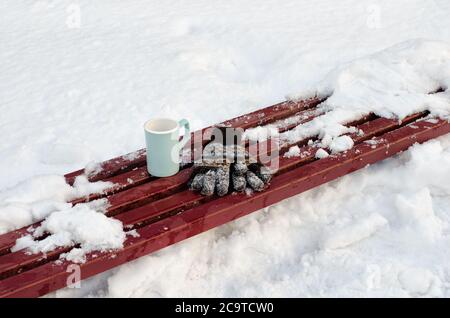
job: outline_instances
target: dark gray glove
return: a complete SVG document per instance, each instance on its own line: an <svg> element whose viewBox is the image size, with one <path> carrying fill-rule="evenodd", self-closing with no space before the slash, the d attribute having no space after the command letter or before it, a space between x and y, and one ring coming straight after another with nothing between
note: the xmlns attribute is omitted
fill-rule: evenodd
<svg viewBox="0 0 450 318"><path fill-rule="evenodd" d="M270 181L272 177L270 170L264 166L258 163L249 163L248 154L243 147L237 146L224 146L218 143L210 143L204 148L202 162L194 164L194 171L189 182L189 188L194 191L200 191L201 195L209 196L215 193L219 196L223 196L232 191L242 192L248 187L255 191L263 191L266 186Z"/></svg>

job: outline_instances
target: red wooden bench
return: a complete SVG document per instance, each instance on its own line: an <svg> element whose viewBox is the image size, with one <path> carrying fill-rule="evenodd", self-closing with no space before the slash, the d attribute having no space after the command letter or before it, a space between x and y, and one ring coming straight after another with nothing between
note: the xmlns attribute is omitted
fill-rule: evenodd
<svg viewBox="0 0 450 318"><path fill-rule="evenodd" d="M101 172L88 177L92 181L111 181L115 186L102 193L72 200L73 205L105 197L110 202L106 214L121 221L127 229L135 229L139 236L128 236L123 249L109 252L94 252L87 255L86 262L80 265L82 280L200 233L276 203L280 201L389 157L408 148L416 142L420 143L450 132L450 122L438 119L429 120L427 112L410 115L402 121L380 118L372 114L348 124L362 130L363 134L349 134L356 145L348 151L320 159L315 158L316 147L308 146L308 140L302 140L296 143L283 146L280 151L279 163L280 167L266 191L250 195L237 193L223 197L204 197L187 189L186 183L192 171L192 167L186 164L176 176L160 179L149 176L146 170L146 154L144 150L103 162ZM64 287L71 272L66 271L71 262L58 260L61 254L70 251L72 247L58 248L46 254L30 254L23 250L11 253L11 249L17 239L28 233L30 226L38 227L40 222L0 236L0 297L36 297ZM314 98L298 102L288 101L227 121L221 124L246 129L275 122L297 115L297 122L281 129L287 130L312 119L319 114L315 107L322 101ZM302 156L286 158L282 155L293 145L299 145ZM77 176L84 174L84 169L65 175L68 183L72 184ZM363 142L371 139L376 142ZM203 130L192 134L201 134Z"/></svg>

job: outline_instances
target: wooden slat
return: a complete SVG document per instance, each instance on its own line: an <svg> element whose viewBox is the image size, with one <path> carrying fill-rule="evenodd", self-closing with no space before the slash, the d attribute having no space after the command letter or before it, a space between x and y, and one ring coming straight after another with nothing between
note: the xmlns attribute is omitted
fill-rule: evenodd
<svg viewBox="0 0 450 318"><path fill-rule="evenodd" d="M131 210L115 217L120 220L125 227L129 229L152 223L160 219L176 214L185 210L212 200L215 197L205 197L187 190L175 194ZM20 251L6 255L1 258L0 271L0 279L28 268L39 265L44 262L46 257L50 260L56 259L62 253L66 252L72 248L63 247L65 248L59 248L46 254L39 254L29 255L24 251ZM412 122L425 114L421 113L409 116L401 123L397 120L381 118L357 126L358 130L363 130L363 134L356 134L350 135L356 144L408 123ZM303 146L300 152L303 156L290 158L280 157L280 166L277 174L281 174L298 166L315 160L315 154L318 148L311 146ZM125 204L131 204L139 195L146 196L158 190L147 188L138 193L130 193L133 197L126 198L120 196L124 193L115 196L116 201L110 199L111 206L107 214L111 215ZM184 185L191 172L189 168L173 177L167 178L168 183ZM131 205L127 205L128 209L131 209ZM145 186L151 185L151 182Z"/></svg>
<svg viewBox="0 0 450 318"><path fill-rule="evenodd" d="M122 172L128 171L136 167L138 167L144 164L146 157L146 149L140 149L140 150L121 156L99 163L102 168L102 171L94 175L90 176L88 175L90 181L97 181L102 180ZM85 174L85 169L81 169L65 175L67 183L72 185L74 181L77 176Z"/></svg>
<svg viewBox="0 0 450 318"><path fill-rule="evenodd" d="M82 279L86 278L180 241L265 207L339 177L391 156L406 149L416 142L423 142L450 132L450 125L446 120L428 121L422 120L385 134L376 138L377 144L361 143L345 153L319 160L274 177L271 186L265 192L257 193L248 198L245 194L231 195L211 201L155 223L145 226L138 230L139 237L128 237L123 249L107 253L93 253L87 256L87 262L80 265ZM70 262L65 261L57 263L52 262L0 281L0 297L36 297L66 286L66 280L70 272L65 272Z"/></svg>
<svg viewBox="0 0 450 318"><path fill-rule="evenodd" d="M112 187L104 190L103 192L91 194L87 196L82 197L71 200L69 203L75 204L88 202L92 201L109 196L109 195L129 189L151 181L157 179L156 177L153 177L148 174L146 166L143 166L130 171L128 171L110 178L102 180L106 182L110 182L114 185Z"/></svg>

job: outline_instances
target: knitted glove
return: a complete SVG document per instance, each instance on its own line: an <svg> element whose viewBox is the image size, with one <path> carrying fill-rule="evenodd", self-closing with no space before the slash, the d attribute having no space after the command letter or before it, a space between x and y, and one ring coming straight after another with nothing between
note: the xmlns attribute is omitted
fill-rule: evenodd
<svg viewBox="0 0 450 318"><path fill-rule="evenodd" d="M219 196L223 196L230 192L234 191L243 192L247 187L257 191L263 191L266 186L270 181L272 176L270 170L264 166L258 163L249 163L248 154L243 147L234 145L228 146L212 142L205 147L203 154L202 161L194 164L194 171L189 182L189 188L194 191L200 191L201 195L210 196L215 193Z"/></svg>

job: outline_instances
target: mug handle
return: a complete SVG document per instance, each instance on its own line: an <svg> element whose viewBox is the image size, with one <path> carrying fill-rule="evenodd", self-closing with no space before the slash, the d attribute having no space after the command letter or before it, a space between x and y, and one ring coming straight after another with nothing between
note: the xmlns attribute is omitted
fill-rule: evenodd
<svg viewBox="0 0 450 318"><path fill-rule="evenodd" d="M190 125L187 119L182 119L178 122L180 127L184 127L185 131L183 138L179 141L178 146L180 150L183 148L190 139Z"/></svg>

